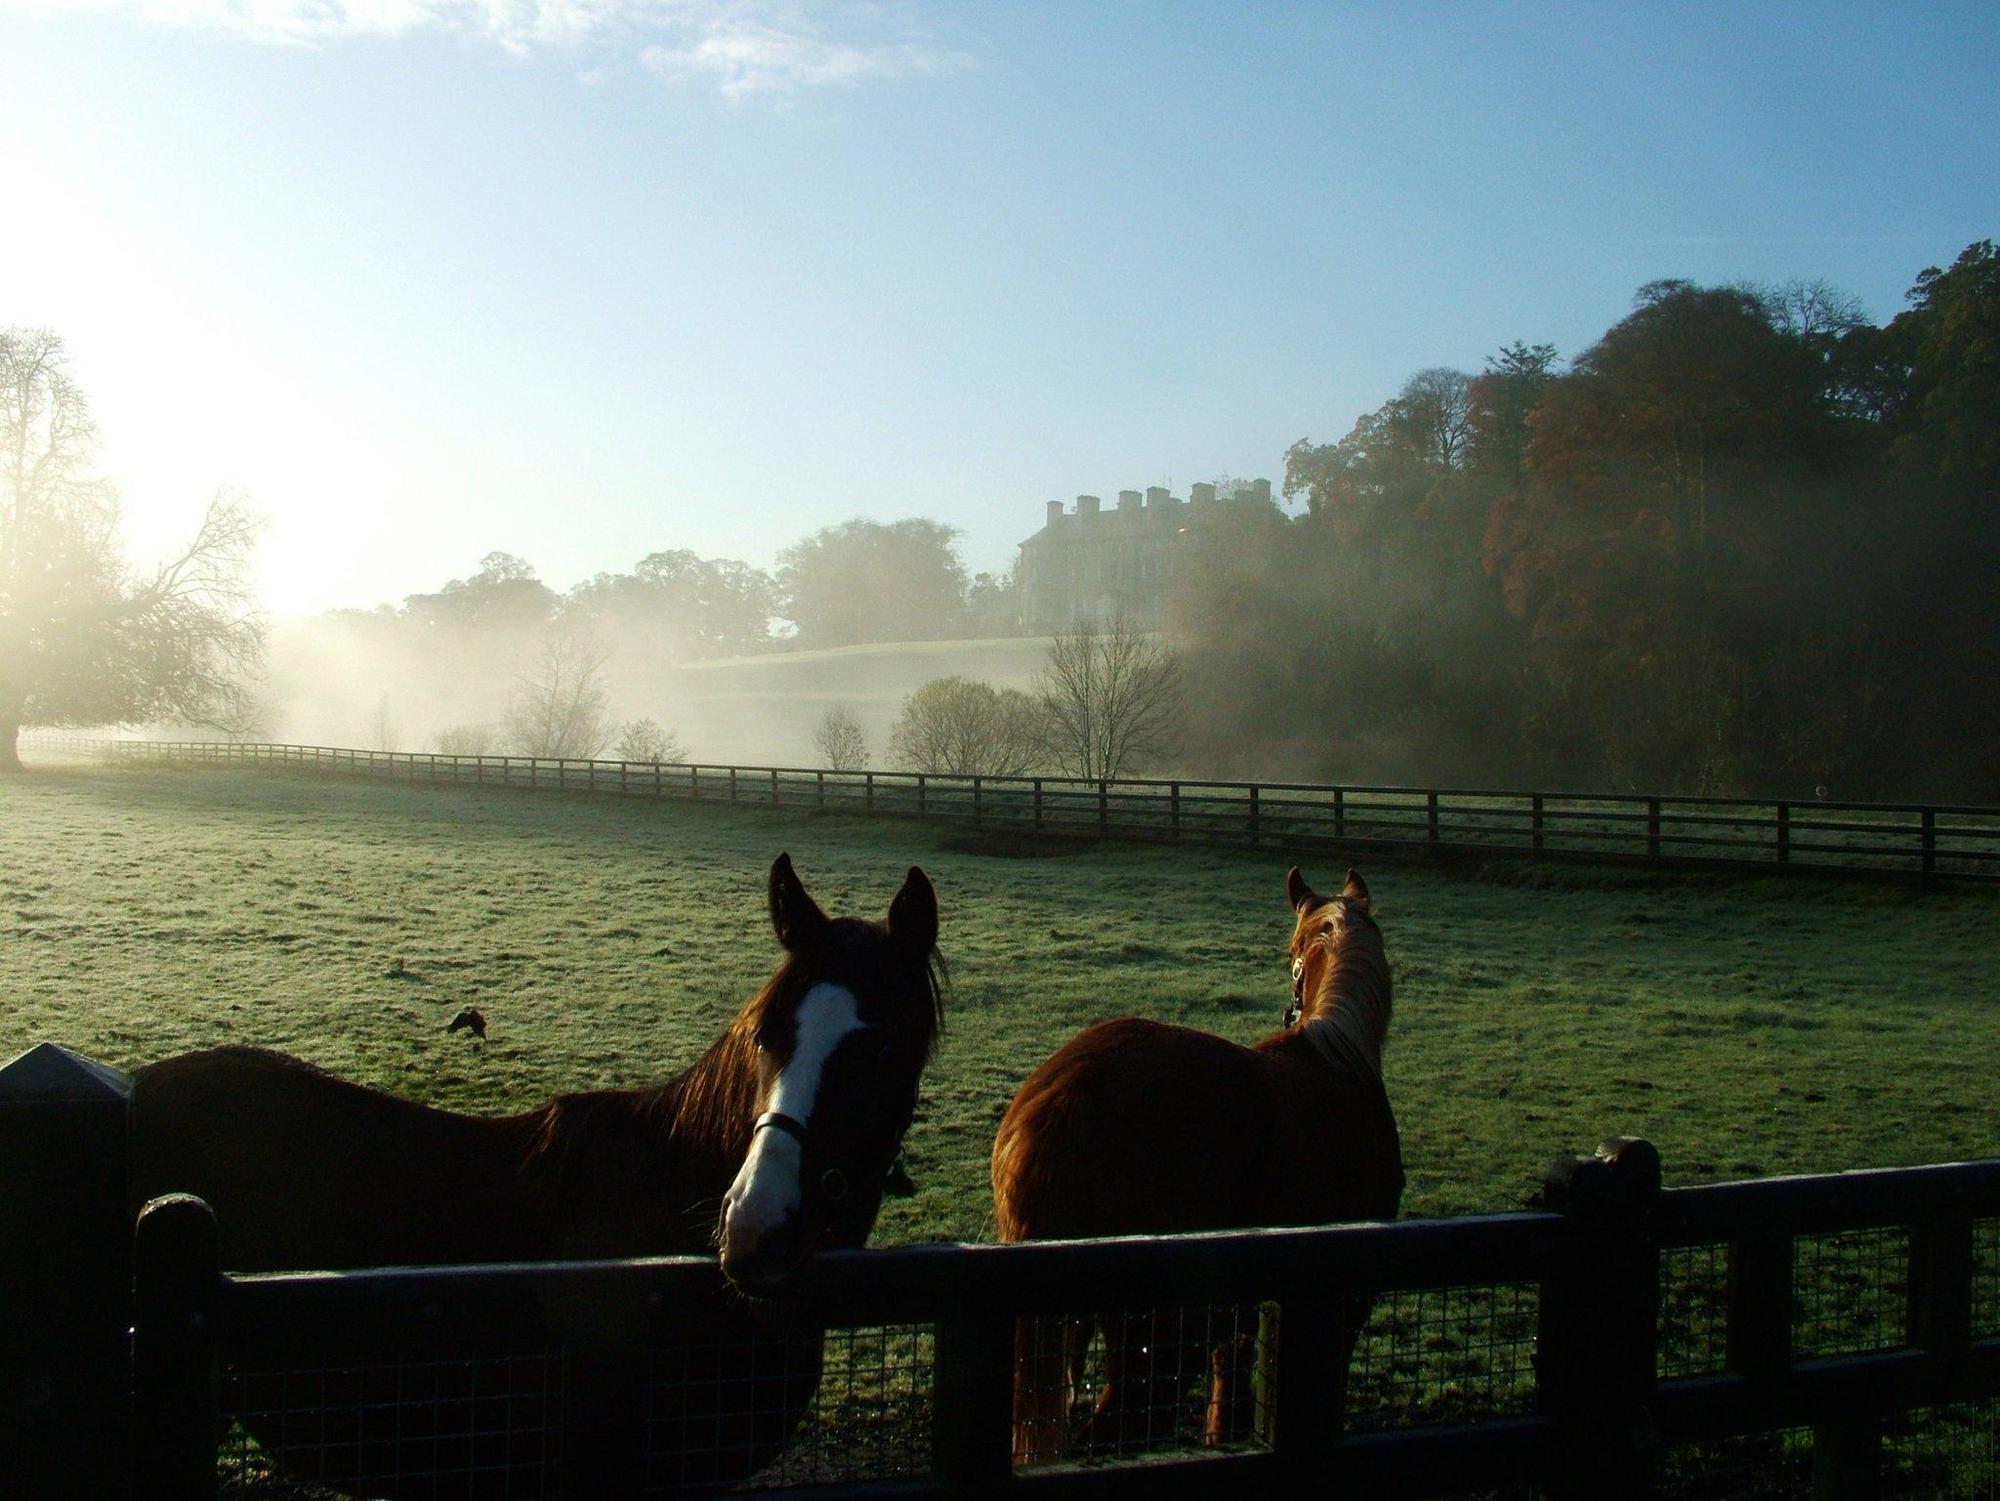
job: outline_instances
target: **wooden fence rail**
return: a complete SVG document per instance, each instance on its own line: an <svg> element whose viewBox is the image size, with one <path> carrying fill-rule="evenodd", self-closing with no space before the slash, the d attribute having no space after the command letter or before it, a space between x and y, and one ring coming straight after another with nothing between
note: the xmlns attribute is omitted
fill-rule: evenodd
<svg viewBox="0 0 2000 1501"><path fill-rule="evenodd" d="M2000 1329L1989 1230L2000 1213L2000 1161L1666 1190L1649 1144L1622 1138L1588 1158L1558 1159L1544 1181L1551 1211L1388 1224L1007 1246L933 1246L821 1256L791 1303L821 1328L926 1329L925 1355L900 1389L877 1391L845 1458L773 1493L804 1498L876 1487L903 1495L1222 1495L1280 1483L1327 1493L1406 1498L1530 1484L1562 1497L1730 1494L1746 1473L1712 1458L1718 1444L1769 1431L1810 1430L1812 1494L1840 1498L1881 1494L1890 1469L1882 1435L1901 1412L1991 1402L2000 1390ZM142 1472L162 1478L150 1494L183 1498L216 1494L214 1394L200 1379L243 1340L309 1374L421 1351L425 1361L535 1351L589 1349L566 1369L569 1388L591 1390L590 1361L634 1372L633 1355L676 1343L676 1311L703 1306L722 1292L715 1263L688 1259L240 1277L223 1274L199 1203L175 1199L150 1208L140 1228L138 1370L182 1373L165 1391L179 1426L140 1418ZM1016 1467L1009 1449L1015 1320L1023 1315L1221 1305L1259 1305L1274 1332L1265 1378L1278 1394L1256 1444L1243 1452L1207 1456L1197 1447L1086 1466ZM1341 1347L1337 1326L1356 1306L1327 1289L1376 1295L1371 1331L1411 1298L1525 1284L1535 1311L1515 1342L1528 1346L1519 1402L1500 1399L1442 1421L1363 1407L1352 1374L1314 1357ZM1714 1299L1699 1372L1667 1363L1662 1325L1691 1294ZM1816 1237L1861 1235L1898 1226L1909 1248L1887 1272L1853 1245L1837 1276L1820 1277ZM866 1427L899 1401L922 1413L929 1441L881 1470ZM593 1485L619 1475L641 1491L646 1455L606 1456L605 1446L643 1449L649 1429L639 1421L614 1434L592 1426ZM1842 1297L1834 1349L1800 1349L1823 1296ZM2000 1453L1961 1458L1953 1485L2000 1483ZM1675 1257L1707 1247L1727 1269L1713 1287L1685 1274ZM1889 1296L1905 1321L1890 1340L1874 1343L1868 1303ZM1426 1324L1411 1350L1451 1344L1453 1330ZM555 1465L547 1494L568 1494ZM569 1428L599 1413L558 1415Z"/></svg>
<svg viewBox="0 0 2000 1501"><path fill-rule="evenodd" d="M38 735L26 744L126 761L279 768L409 780L594 792L917 817L1040 836L1361 850L1409 847L1477 854L1622 861L1672 867L2000 879L2000 807L1745 799L1122 778L1009 777L395 752L308 745L77 739Z"/></svg>
<svg viewBox="0 0 2000 1501"><path fill-rule="evenodd" d="M1990 1495L2000 1483L2000 1160L1664 1189L1655 1150L1629 1137L1549 1167L1538 1212L1376 1224L1007 1246L935 1245L819 1256L789 1300L748 1322L708 1258L234 1275L220 1266L209 1207L177 1194L123 1220L129 1079L45 1044L0 1069L0 1121L13 1230L0 1299L0 1492L20 1496L289 1497L333 1489L373 1496L609 1497L700 1493L748 1478L772 1495L1226 1496L1263 1485L1392 1498L1533 1485L1557 1496ZM1200 1420L1085 1464L1016 1464L1010 1434L1017 1319L1069 1315L1161 1340L1170 1319L1192 1328L1197 1365L1254 1331L1255 1423L1234 1448L1204 1450ZM777 1404L733 1407L743 1392L776 1390Z"/></svg>

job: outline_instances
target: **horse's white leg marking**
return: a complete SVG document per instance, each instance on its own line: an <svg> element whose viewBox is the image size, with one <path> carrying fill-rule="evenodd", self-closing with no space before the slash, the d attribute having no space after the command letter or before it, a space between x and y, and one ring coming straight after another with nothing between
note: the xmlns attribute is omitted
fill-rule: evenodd
<svg viewBox="0 0 2000 1501"><path fill-rule="evenodd" d="M724 1256L753 1254L762 1237L796 1213L802 1201L800 1177L802 1147L786 1132L769 1129L756 1133L747 1156L725 1199ZM777 1076L767 1108L809 1126L825 1064L843 1039L860 1026L856 998L842 986L824 983L814 986L801 1001L797 1015L797 1041L792 1056Z"/></svg>

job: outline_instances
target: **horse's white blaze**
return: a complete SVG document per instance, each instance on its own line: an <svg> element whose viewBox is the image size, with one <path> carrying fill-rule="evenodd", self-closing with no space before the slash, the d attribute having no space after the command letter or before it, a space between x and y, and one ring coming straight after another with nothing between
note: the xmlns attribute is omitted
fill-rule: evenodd
<svg viewBox="0 0 2000 1501"><path fill-rule="evenodd" d="M768 1128L755 1134L749 1153L725 1198L724 1255L752 1255L762 1238L797 1212L801 1203L801 1144L788 1133ZM797 1015L797 1041L792 1055L776 1079L767 1108L809 1126L825 1064L844 1038L861 1026L855 996L843 987L825 983L814 986L801 1001Z"/></svg>

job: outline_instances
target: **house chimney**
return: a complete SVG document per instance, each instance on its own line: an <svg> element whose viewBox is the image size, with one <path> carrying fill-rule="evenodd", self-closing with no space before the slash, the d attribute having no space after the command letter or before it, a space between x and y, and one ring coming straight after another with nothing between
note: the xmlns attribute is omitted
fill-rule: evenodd
<svg viewBox="0 0 2000 1501"><path fill-rule="evenodd" d="M1212 505L1216 497L1215 485L1204 482L1192 484L1190 491L1190 499L1194 507L1201 508Z"/></svg>
<svg viewBox="0 0 2000 1501"><path fill-rule="evenodd" d="M1117 509L1120 514L1136 515L1141 503L1141 495L1139 491L1133 490L1121 490L1118 495Z"/></svg>
<svg viewBox="0 0 2000 1501"><path fill-rule="evenodd" d="M1101 503L1100 497L1081 493L1076 500L1076 513L1080 519L1090 519L1098 516Z"/></svg>
<svg viewBox="0 0 2000 1501"><path fill-rule="evenodd" d="M1047 525L1053 526L1060 522L1064 514L1064 503L1059 500L1047 501Z"/></svg>
<svg viewBox="0 0 2000 1501"><path fill-rule="evenodd" d="M1270 479L1261 478L1252 481L1247 488L1252 496L1257 500L1268 504L1272 500Z"/></svg>
<svg viewBox="0 0 2000 1501"><path fill-rule="evenodd" d="M1165 507L1170 503L1171 497L1169 491L1165 487L1155 486L1147 489L1145 493L1145 505L1148 510Z"/></svg>

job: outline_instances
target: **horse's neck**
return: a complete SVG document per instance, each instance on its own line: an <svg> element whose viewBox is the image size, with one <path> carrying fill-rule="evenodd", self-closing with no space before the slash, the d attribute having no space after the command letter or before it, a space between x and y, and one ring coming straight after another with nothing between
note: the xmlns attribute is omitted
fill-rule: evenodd
<svg viewBox="0 0 2000 1501"><path fill-rule="evenodd" d="M1379 1075L1381 1069L1382 1045L1388 1022L1387 986L1373 964L1353 961L1333 965L1303 1021L1335 1045L1337 1050L1365 1061Z"/></svg>
<svg viewBox="0 0 2000 1501"><path fill-rule="evenodd" d="M748 1150L755 1100L754 1068L746 1044L732 1033L726 1033L680 1077L659 1090L652 1104L676 1153L685 1159L688 1178L706 1183L714 1179L717 1195L728 1186Z"/></svg>

